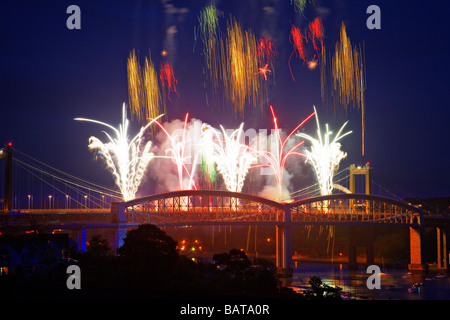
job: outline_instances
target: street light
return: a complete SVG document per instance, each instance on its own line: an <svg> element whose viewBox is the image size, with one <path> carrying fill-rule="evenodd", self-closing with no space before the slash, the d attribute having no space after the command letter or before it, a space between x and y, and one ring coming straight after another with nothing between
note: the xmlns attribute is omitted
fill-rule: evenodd
<svg viewBox="0 0 450 320"><path fill-rule="evenodd" d="M69 205L69 197L70 196L66 195L66 211L68 209Z"/></svg>
<svg viewBox="0 0 450 320"><path fill-rule="evenodd" d="M89 196L85 195L84 197L85 201L85 207L87 210L87 197Z"/></svg>
<svg viewBox="0 0 450 320"><path fill-rule="evenodd" d="M50 195L48 196L49 200L49 209L51 209L51 205L52 195Z"/></svg>

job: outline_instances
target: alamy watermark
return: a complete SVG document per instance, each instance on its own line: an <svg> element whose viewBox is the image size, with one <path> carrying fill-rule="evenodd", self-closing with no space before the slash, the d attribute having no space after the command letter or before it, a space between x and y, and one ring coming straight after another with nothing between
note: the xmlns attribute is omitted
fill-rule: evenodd
<svg viewBox="0 0 450 320"><path fill-rule="evenodd" d="M71 15L66 19L66 25L69 30L77 29L81 29L81 10L79 6L75 5L71 5L67 7L66 12L66 13Z"/></svg>
<svg viewBox="0 0 450 320"><path fill-rule="evenodd" d="M66 273L71 275L66 279L66 285L68 289L72 290L73 289L81 289L81 270L79 266L75 265L71 265L67 267L66 272Z"/></svg>
<svg viewBox="0 0 450 320"><path fill-rule="evenodd" d="M366 272L367 274L371 274L368 278L366 282L366 284L367 288L371 290L374 289L381 289L381 276L380 278L381 271L379 266L375 265L371 265L367 267Z"/></svg>
<svg viewBox="0 0 450 320"><path fill-rule="evenodd" d="M371 6L367 7L366 13L371 15L367 18L366 23L367 28L370 30L377 29L381 29L381 10L379 6L375 5L369 5Z"/></svg>

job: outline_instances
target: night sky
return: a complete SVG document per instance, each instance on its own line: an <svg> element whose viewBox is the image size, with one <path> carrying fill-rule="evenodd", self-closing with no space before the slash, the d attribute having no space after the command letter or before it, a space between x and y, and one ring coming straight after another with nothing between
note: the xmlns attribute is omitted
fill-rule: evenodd
<svg viewBox="0 0 450 320"><path fill-rule="evenodd" d="M295 12L289 0L216 0L216 6L225 16L220 20L223 32L230 13L246 28L251 28L257 37L268 33L277 45L276 82L270 86L269 103L274 106L281 128L290 131L317 107L321 124L328 122L333 129L349 119L348 128L354 132L342 141L342 149L349 154L340 167L369 162L374 168L376 177L384 177L399 189L418 197L450 196L450 136L447 124L450 118L448 94L449 82L449 1L376 1L316 0L308 5L302 16ZM127 1L24 1L1 1L0 8L0 103L1 107L0 144L12 141L17 149L50 165L84 179L104 185L114 185L111 175L87 148L88 138L92 135L103 139L101 126L73 121L77 117L85 117L117 125L121 122L122 102L128 102L126 61L131 50L139 51L141 63L150 50L156 66L162 61L161 50L166 50L175 70L178 94L167 105L167 119L183 119L185 113L219 128L219 124L236 129L243 120L246 128L272 129L272 122L267 104L264 116L248 107L244 118L236 117L229 106L206 105L201 41L194 42L194 27L198 25L197 15L208 2L199 0L173 1L167 0ZM287 62L293 49L289 39L291 24L303 27L317 16L322 19L325 32L325 46L331 53L339 36L339 28L343 20L352 43L364 43L367 81L366 100L366 155L361 156L361 119L357 109L345 114L335 115L332 109L323 105L321 97L319 68L310 72L297 58L290 61L296 81L292 81ZM70 30L66 28L67 6L77 4L81 10L81 30ZM381 30L368 30L366 8L373 3L381 8ZM315 133L315 122L310 122L304 129L311 135ZM137 133L140 125L133 120L132 131ZM169 40L166 31L170 28L176 31Z"/></svg>

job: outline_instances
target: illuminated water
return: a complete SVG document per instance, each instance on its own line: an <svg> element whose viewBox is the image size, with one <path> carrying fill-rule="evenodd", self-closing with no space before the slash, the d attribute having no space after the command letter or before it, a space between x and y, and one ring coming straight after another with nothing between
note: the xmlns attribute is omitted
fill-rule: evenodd
<svg viewBox="0 0 450 320"><path fill-rule="evenodd" d="M381 289L368 289L366 285L367 278L370 276L363 267L359 267L356 271L350 271L343 265L339 265L312 263L303 263L294 269L293 279L285 284L299 290L308 287L308 283L310 276L317 276L321 278L323 282L331 286L339 286L342 290L343 295L353 299L382 300L450 300L450 278L448 274L442 275L440 273L431 271L427 273L419 272L415 272L411 273L406 270L392 269L382 269L381 282ZM417 283L421 283L416 293L407 291L412 285Z"/></svg>

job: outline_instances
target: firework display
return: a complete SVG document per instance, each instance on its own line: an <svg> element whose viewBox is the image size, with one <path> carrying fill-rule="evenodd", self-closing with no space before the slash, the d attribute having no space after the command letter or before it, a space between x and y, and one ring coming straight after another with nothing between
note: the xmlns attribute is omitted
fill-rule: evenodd
<svg viewBox="0 0 450 320"><path fill-rule="evenodd" d="M289 59L289 67L291 74L293 80L295 81L295 79L293 75L290 62L293 54L297 52L298 57L305 62L307 62L306 52L304 44L304 38L306 41L306 37L303 35L298 27L293 26L291 27L290 36L290 40L293 45L294 49Z"/></svg>
<svg viewBox="0 0 450 320"><path fill-rule="evenodd" d="M259 71L255 74L262 74L265 80L267 80L267 74L268 72L271 73L271 70L268 69L268 64L267 64L263 67L258 69Z"/></svg>
<svg viewBox="0 0 450 320"><path fill-rule="evenodd" d="M322 137L322 135L318 115L314 106L317 128L317 139L307 134L303 133L296 134L300 137L308 140L312 143L310 149L305 149L306 161L309 162L313 166L319 186L321 195L328 195L332 193L333 187L333 179L334 173L338 168L341 160L346 157L346 153L340 150L341 145L339 142L342 138L351 133L351 131L341 134L344 128L347 124L347 122L341 127L333 139L329 137L333 134L329 129L328 124L326 124L326 130Z"/></svg>
<svg viewBox="0 0 450 320"><path fill-rule="evenodd" d="M240 192L244 184L245 178L251 165L256 159L249 147L240 141L243 130L243 122L238 129L234 130L231 134L227 134L226 130L221 125L222 134L220 135L217 130L213 130L214 134L213 145L213 152L212 157L217 166L217 171L222 175L227 191Z"/></svg>
<svg viewBox="0 0 450 320"><path fill-rule="evenodd" d="M318 59L323 57L324 49L323 41L324 39L324 29L320 18L316 17L314 20L309 23L309 29L305 30L303 34L298 27L292 25L289 38L294 48L289 59L289 70L290 70L292 79L295 81L292 70L291 65L291 59L295 51L297 55L303 62L303 64L306 64L309 70L313 70L317 67L318 63ZM308 37L312 43L315 53L313 58L308 58L306 47L306 43L308 43Z"/></svg>
<svg viewBox="0 0 450 320"><path fill-rule="evenodd" d="M175 162L178 176L178 184L179 190L197 189L195 181L195 172L198 161L197 153L195 156L188 155L186 151L189 146L189 141L186 136L188 118L190 114L186 113L182 132L175 132L171 135L157 119L149 119L156 123L166 135L170 142L170 147L165 150L166 157L173 160ZM191 168L189 170L187 165L190 164ZM187 182L184 180L187 174Z"/></svg>
<svg viewBox="0 0 450 320"><path fill-rule="evenodd" d="M321 52L323 50L324 30L322 22L320 18L316 17L313 21L309 23L309 28L314 49L317 53ZM319 49L318 42L320 43L320 47Z"/></svg>
<svg viewBox="0 0 450 320"><path fill-rule="evenodd" d="M115 138L104 132L110 142L105 143L93 136L89 138L89 149L93 150L98 149L115 178L115 181L121 192L124 201L133 200L141 182L148 164L154 158L154 154L150 150L153 142L147 141L142 149L141 146L143 139L143 134L152 123L162 115L156 117L154 121L149 122L146 126L142 127L137 135L130 141L128 139L129 120L127 118L126 108L124 102L122 110L122 124L117 129L106 123L94 120L83 118L74 118L78 121L86 121L96 123L112 129L115 134Z"/></svg>
<svg viewBox="0 0 450 320"><path fill-rule="evenodd" d="M177 84L177 80L175 77L173 67L169 62L164 62L161 66L159 74L160 81L161 85L164 90L163 91L166 97L170 100L171 100L170 95L171 92L177 93L176 84Z"/></svg>
<svg viewBox="0 0 450 320"><path fill-rule="evenodd" d="M136 118L141 123L146 122L147 118L155 118L161 114L161 106L162 102L159 83L158 80L158 75L150 56L145 58L144 67L142 70L138 59L134 50L132 50L129 56L127 64L129 97L131 113L132 117Z"/></svg>
<svg viewBox="0 0 450 320"><path fill-rule="evenodd" d="M201 161L199 166L199 170L200 180L205 182L207 188L210 189L217 183L217 178L216 165L214 159L214 144L213 140L215 135L215 129L208 125L203 122L201 130Z"/></svg>
<svg viewBox="0 0 450 320"><path fill-rule="evenodd" d="M273 59L277 56L277 52L272 40L270 39L265 39L261 38L257 44L257 55L258 63L261 64L268 64L272 65L273 63Z"/></svg>
<svg viewBox="0 0 450 320"><path fill-rule="evenodd" d="M295 145L286 151L287 144L294 133L302 127L314 114L314 112L301 122L282 140L281 135L281 129L279 128L277 119L272 106L270 108L272 114L274 126L274 133L273 138L271 141L271 146L270 150L255 150L259 156L266 160L266 164L264 164L272 169L276 182L278 190L278 197L279 199L282 195L283 178L286 162L289 157L295 155L304 157L305 155L297 150L304 142L303 140L294 144Z"/></svg>
<svg viewBox="0 0 450 320"><path fill-rule="evenodd" d="M293 5L295 12L299 12L299 13L303 14L303 12L306 6L307 2L307 0L291 0L291 4Z"/></svg>
<svg viewBox="0 0 450 320"><path fill-rule="evenodd" d="M198 30L200 33L200 37L203 43L203 52L206 70L208 70L209 79L215 93L218 90L220 74L219 55L218 51L219 49L219 32L220 32L218 24L218 12L213 3L207 6L199 13L198 18L199 23ZM194 32L195 37L197 37L197 32Z"/></svg>
<svg viewBox="0 0 450 320"><path fill-rule="evenodd" d="M250 168L265 167L272 173L277 191L273 197L279 200L286 196L284 192L288 185L283 180L291 177L291 171L286 169L287 160L292 156L300 156L313 166L322 194L331 194L333 173L346 154L340 150L339 140L351 132L341 134L346 122L333 139L327 123L325 133L321 131L316 109L287 134L283 133L269 99L268 79L274 79L275 62L279 57L269 30L256 36L252 29L245 29L231 14L226 21L226 29L222 32L219 24L222 13L213 2L201 9L197 16L198 24L194 29L194 41L201 40L203 61L204 89L210 87L214 96L222 99L212 100L207 97L206 101L222 102L238 117L243 118L247 107L264 109L269 104L274 127L271 134L266 139L266 148L247 146L240 141L243 134L243 123L229 134L221 124L220 131L205 123L194 130L195 139L187 139L189 113L185 114L182 128L174 130L156 120L163 111L166 115L166 99L170 102L175 95L179 96L178 89L179 83L172 64L167 60L167 51L161 50L160 70L156 70L150 54L141 65L134 49L130 52L127 62L128 98L131 117L140 122L151 120L157 125L150 127L153 133L159 128L166 138L164 146L155 146L161 156L175 163L178 180L177 189L218 188L225 187L228 191L240 192ZM364 151L364 102L365 80L364 55L360 46L352 45L342 24L333 55L328 58L325 46L325 31L321 18L315 17L301 28L291 24L290 32L285 35L285 42L289 41L293 49L288 60L290 74L295 83L291 61L294 54L308 70L315 70L320 66L321 97L331 96L336 107L341 105L345 111L351 106L360 110L362 114L363 155ZM101 149L109 167L114 168L110 150L97 139L92 137L88 147L92 149ZM315 114L317 125L317 138L304 133L295 133ZM135 171L141 174L154 155L151 151L151 142L147 142L145 151L153 156L144 156ZM295 11L303 14L307 1L292 1ZM124 176L119 170L113 169L121 189L126 189L122 180ZM310 149L300 150L306 139L312 144ZM134 196L134 192L122 191L127 199ZM141 141L142 134L132 141ZM196 152L187 155L188 148ZM170 183L170 188L174 187L175 183Z"/></svg>
<svg viewBox="0 0 450 320"><path fill-rule="evenodd" d="M258 69L256 42L254 34L250 31L243 31L241 26L235 19L231 18L228 22L227 33L225 44L226 56L222 58L223 81L225 96L233 105L235 113L243 116L246 102L254 106L259 105L260 83L258 78L252 76Z"/></svg>
<svg viewBox="0 0 450 320"><path fill-rule="evenodd" d="M361 46L352 45L347 35L344 23L341 23L340 38L335 47L335 51L331 63L332 91L334 106L341 106L347 113L349 106L361 111L362 135L362 155L364 155L365 118L365 93L366 85L364 56L362 51Z"/></svg>
<svg viewBox="0 0 450 320"><path fill-rule="evenodd" d="M197 33L200 33L200 37L203 43L203 53L205 64L204 72L208 79L214 95L222 94L226 100L230 102L236 115L243 117L246 104L254 107L260 106L263 96L262 80L253 76L260 68L263 60L265 64L271 65L276 54L275 48L270 39L261 39L257 42L255 34L250 30L243 30L242 26L231 15L227 22L227 26L225 34L219 29L217 8L211 4L203 9L198 16L199 26L194 33L197 39Z"/></svg>

